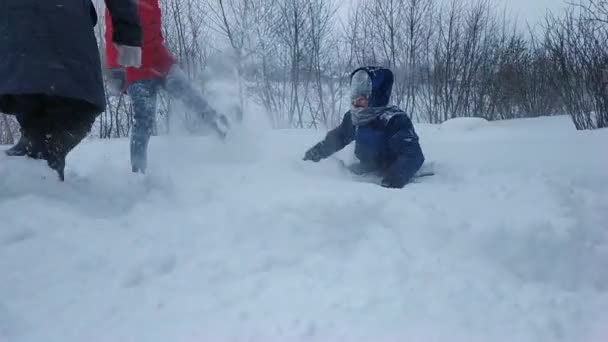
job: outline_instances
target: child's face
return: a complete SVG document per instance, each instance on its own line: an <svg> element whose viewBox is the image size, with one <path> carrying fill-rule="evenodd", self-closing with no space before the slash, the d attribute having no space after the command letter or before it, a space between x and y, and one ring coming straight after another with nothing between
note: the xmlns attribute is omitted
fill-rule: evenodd
<svg viewBox="0 0 608 342"><path fill-rule="evenodd" d="M367 97L362 96L358 96L352 100L352 103L353 107L360 109L364 109L368 108L369 102Z"/></svg>

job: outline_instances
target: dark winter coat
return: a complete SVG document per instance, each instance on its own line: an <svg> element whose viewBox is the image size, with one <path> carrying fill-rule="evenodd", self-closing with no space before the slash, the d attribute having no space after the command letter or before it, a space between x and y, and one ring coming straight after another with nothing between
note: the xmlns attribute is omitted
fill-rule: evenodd
<svg viewBox="0 0 608 342"><path fill-rule="evenodd" d="M100 59L94 29L97 19L91 0L0 0L0 99L4 95L43 94L83 100L91 104L99 113L105 109L105 97L102 79ZM112 14L114 29L113 39L115 43L133 46L141 46L141 30L135 2L126 0L106 0L106 4Z"/></svg>
<svg viewBox="0 0 608 342"><path fill-rule="evenodd" d="M369 103L382 113L368 124L357 126L353 124L351 112L346 113L340 125L329 132L323 140L307 152L308 159L317 160L327 158L355 140L355 154L362 164L357 169L369 172L380 173L383 178L382 185L389 187L400 188L407 184L420 168L425 159L419 143L419 138L409 117L401 110L394 106L388 106L391 94L393 82L392 73L389 69L364 67L372 81L372 94Z"/></svg>

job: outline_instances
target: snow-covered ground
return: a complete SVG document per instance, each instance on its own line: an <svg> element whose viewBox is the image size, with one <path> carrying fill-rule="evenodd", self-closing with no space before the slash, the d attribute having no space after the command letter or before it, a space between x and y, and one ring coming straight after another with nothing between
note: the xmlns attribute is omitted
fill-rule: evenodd
<svg viewBox="0 0 608 342"><path fill-rule="evenodd" d="M437 174L399 190L389 190L346 176L333 159L317 164L300 161L305 150L324 135L321 131L242 129L226 145L209 138L166 137L154 139L150 149L151 167L148 176L130 174L127 140L85 142L70 155L66 183L59 183L43 162L0 157L0 342L151 341L463 341L608 342L608 131L577 132L566 117L488 123L460 121L438 126L418 125L423 147ZM338 155L348 161L351 148Z"/></svg>

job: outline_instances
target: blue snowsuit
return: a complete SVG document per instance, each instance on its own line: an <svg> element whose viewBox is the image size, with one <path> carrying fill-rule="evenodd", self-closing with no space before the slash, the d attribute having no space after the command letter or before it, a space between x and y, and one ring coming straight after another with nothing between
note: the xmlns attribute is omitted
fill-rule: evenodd
<svg viewBox="0 0 608 342"><path fill-rule="evenodd" d="M372 82L372 92L368 105L379 114L374 119L359 126L353 124L352 111L347 112L339 126L327 133L326 138L307 151L304 159L317 162L330 156L355 140L355 155L361 163L351 167L352 171L360 174L367 173L376 173L382 177L382 186L393 188L401 188L411 181L422 165L425 159L419 143L419 138L410 119L405 112L394 106L388 106L392 90L393 80L393 74L389 69L374 67L366 67L355 70L351 75L360 70L367 71Z"/></svg>

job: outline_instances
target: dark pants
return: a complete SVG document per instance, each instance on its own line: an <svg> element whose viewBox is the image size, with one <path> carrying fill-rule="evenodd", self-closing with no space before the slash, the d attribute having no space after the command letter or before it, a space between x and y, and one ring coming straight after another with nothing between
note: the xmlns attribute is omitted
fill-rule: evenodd
<svg viewBox="0 0 608 342"><path fill-rule="evenodd" d="M82 141L90 131L98 113L97 107L87 102L69 98L39 94L28 94L24 95L0 95L0 111L15 115L21 127L22 137L21 142L25 147L25 154L31 158L42 159L46 160L51 168L55 169L63 180L63 174L65 166L65 159L68 153Z"/></svg>
<svg viewBox="0 0 608 342"><path fill-rule="evenodd" d="M194 111L205 123L217 116L216 113L202 96L192 85L183 73L175 67L166 77L137 81L131 84L128 88L128 94L131 98L134 112L130 146L132 167L134 172L146 170L147 164L147 147L153 131L157 108L157 99L160 88L166 90L170 96L181 101L188 107Z"/></svg>

